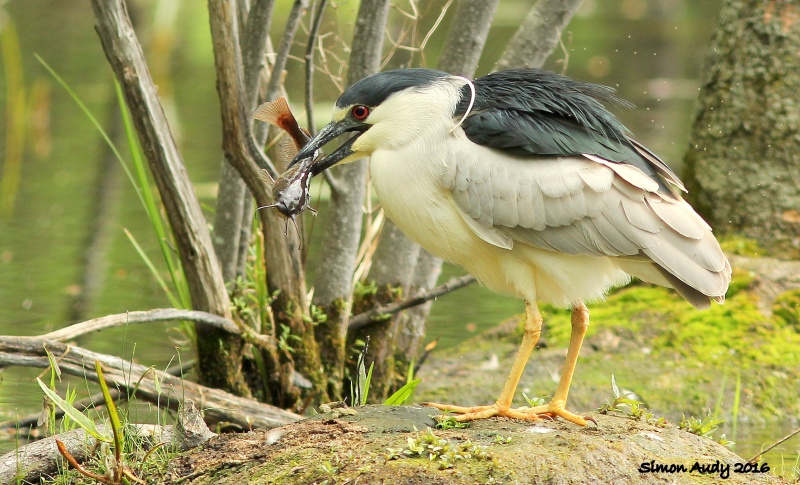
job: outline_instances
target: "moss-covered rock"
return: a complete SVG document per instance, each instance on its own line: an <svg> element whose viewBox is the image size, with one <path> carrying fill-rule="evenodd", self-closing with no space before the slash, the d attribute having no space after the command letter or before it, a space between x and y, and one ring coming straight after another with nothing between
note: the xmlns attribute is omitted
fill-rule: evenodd
<svg viewBox="0 0 800 485"><path fill-rule="evenodd" d="M626 418L593 414L598 426L583 428L559 421L521 422L503 419L483 420L466 429L435 430L431 408L370 406L358 410L357 415L335 418L323 415L274 430L218 437L194 452L178 457L171 465L171 483L200 484L394 484L584 484L597 483L636 484L659 483L779 484L787 482L766 471L769 466L757 465L756 469L767 473L735 473L735 467L746 462L716 442L679 430L673 426L661 427ZM707 473L698 472L699 466L719 468ZM666 471L653 472L657 466L666 467Z"/></svg>

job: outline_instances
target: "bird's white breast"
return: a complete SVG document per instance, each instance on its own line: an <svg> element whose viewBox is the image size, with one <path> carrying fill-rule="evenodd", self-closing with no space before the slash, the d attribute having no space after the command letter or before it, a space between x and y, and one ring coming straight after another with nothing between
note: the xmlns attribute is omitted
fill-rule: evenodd
<svg viewBox="0 0 800 485"><path fill-rule="evenodd" d="M452 144L460 142L450 134L444 144L434 133L402 147L375 151L370 160L370 171L374 189L388 217L411 239L433 254L463 267L490 289L533 301L538 300L560 305L568 305L575 301L601 298L609 286L626 282L627 277L606 258L568 255L518 243L511 248L498 247L478 235L466 222L463 214L442 182L457 149L452 149Z"/></svg>

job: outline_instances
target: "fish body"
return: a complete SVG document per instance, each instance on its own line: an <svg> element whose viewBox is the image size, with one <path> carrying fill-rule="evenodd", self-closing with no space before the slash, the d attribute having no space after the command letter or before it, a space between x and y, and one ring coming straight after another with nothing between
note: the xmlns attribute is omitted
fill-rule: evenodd
<svg viewBox="0 0 800 485"><path fill-rule="evenodd" d="M275 208L286 217L291 219L300 214L309 207L310 197L309 187L313 174L310 166L319 153L318 149L309 157L300 160L290 167L274 181L272 193L275 203L269 206ZM274 125L284 130L291 138L294 143L294 153L288 154L287 159L291 159L311 138L310 134L299 125L292 113L285 98L279 98L278 100L260 105L253 113L254 118Z"/></svg>

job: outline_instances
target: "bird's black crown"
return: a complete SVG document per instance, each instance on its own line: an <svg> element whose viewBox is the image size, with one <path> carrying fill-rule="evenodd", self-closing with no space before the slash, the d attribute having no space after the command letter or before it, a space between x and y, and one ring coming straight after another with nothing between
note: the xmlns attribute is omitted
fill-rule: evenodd
<svg viewBox="0 0 800 485"><path fill-rule="evenodd" d="M356 82L339 97L336 103L337 107L342 108L358 104L374 107L380 105L392 94L412 87L425 85L450 75L442 71L424 68L414 68L412 69L397 69L374 74Z"/></svg>

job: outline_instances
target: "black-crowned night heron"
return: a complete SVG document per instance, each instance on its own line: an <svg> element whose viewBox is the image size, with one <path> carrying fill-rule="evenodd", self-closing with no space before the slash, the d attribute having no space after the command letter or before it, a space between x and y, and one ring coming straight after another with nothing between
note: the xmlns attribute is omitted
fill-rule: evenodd
<svg viewBox="0 0 800 485"><path fill-rule="evenodd" d="M621 103L610 88L580 82L541 70L507 70L472 80L429 69L402 69L375 74L355 83L337 99L331 121L298 154L295 160L308 160L315 151L341 134L356 133L333 152L312 162L308 169L315 175L334 165L368 157L373 187L388 217L410 238L435 255L464 267L488 288L525 299L526 311L523 341L499 399L490 406L465 407L428 403L441 410L456 412L459 422L495 416L535 420L541 415L558 416L583 426L587 419L565 409L569 388L589 319L585 301L600 300L610 287L627 283L630 277L674 289L697 308L707 307L710 301L723 302L732 270L709 226L678 194L685 188L667 164L636 140L600 102ZM549 404L532 408L511 409L512 399L526 363L540 335L542 320L536 301L572 308L572 332L566 360L555 394Z"/></svg>

